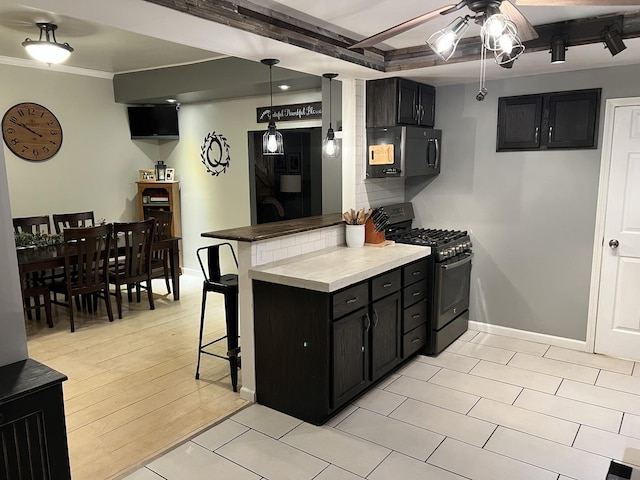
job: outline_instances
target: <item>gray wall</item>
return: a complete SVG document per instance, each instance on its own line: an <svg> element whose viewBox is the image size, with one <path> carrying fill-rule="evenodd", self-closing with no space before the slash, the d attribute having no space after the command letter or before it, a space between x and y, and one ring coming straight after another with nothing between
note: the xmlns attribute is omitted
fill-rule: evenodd
<svg viewBox="0 0 640 480"><path fill-rule="evenodd" d="M413 202L418 225L471 230L475 253L471 292L471 320L522 330L585 341L591 266L605 102L609 98L640 96L640 86L637 81L640 65L536 76L487 83L488 95L484 102L476 102L477 83L437 88L436 127L443 129L443 160L441 174L434 179L407 179L406 184L406 199ZM518 152L496 152L497 97L598 87L603 88L597 150Z"/></svg>

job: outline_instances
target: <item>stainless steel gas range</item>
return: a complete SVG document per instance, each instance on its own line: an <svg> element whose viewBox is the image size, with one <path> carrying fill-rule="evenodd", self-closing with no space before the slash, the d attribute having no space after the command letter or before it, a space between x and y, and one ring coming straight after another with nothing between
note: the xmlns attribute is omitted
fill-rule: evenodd
<svg viewBox="0 0 640 480"><path fill-rule="evenodd" d="M428 324L429 338L423 353L430 355L438 354L467 330L469 315L470 277L473 256L471 239L467 231L418 228L413 228L414 212L411 202L385 206L384 209L389 217L389 224L385 231L385 239L397 242L431 247L431 254L428 258L429 271L427 280L428 292Z"/></svg>

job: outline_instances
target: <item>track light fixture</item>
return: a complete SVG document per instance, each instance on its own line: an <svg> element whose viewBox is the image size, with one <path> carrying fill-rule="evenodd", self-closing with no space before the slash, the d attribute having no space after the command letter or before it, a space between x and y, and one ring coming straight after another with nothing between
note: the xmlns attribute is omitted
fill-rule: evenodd
<svg viewBox="0 0 640 480"><path fill-rule="evenodd" d="M270 105L268 129L263 136L263 146L262 151L263 155L283 155L284 153L283 138L281 133L277 129L272 116L273 112L273 96L272 91L273 87L272 80L272 67L280 62L278 59L262 59L261 63L269 66Z"/></svg>
<svg viewBox="0 0 640 480"><path fill-rule="evenodd" d="M620 31L616 27L612 26L602 32L602 36L605 46L610 52L613 57L618 54L627 48L622 39Z"/></svg>
<svg viewBox="0 0 640 480"><path fill-rule="evenodd" d="M37 23L40 33L38 40L25 39L22 45L30 56L39 61L49 64L57 64L65 61L74 50L68 43L58 43L55 36L57 25L50 23Z"/></svg>
<svg viewBox="0 0 640 480"><path fill-rule="evenodd" d="M551 63L554 64L565 63L565 54L568 49L567 46L567 40L562 36L556 36L552 38L550 51L551 55Z"/></svg>
<svg viewBox="0 0 640 480"><path fill-rule="evenodd" d="M468 21L470 17L466 16L467 17L458 17L445 28L436 32L429 37L426 42L435 53L446 62L453 54L460 40L468 28Z"/></svg>
<svg viewBox="0 0 640 480"><path fill-rule="evenodd" d="M330 96L329 107L329 127L327 133L327 135L323 141L323 156L325 157L334 158L339 157L340 149L339 141L335 137L335 133L332 127L332 79L336 78L339 75L336 73L326 73L322 76L329 79L329 92Z"/></svg>

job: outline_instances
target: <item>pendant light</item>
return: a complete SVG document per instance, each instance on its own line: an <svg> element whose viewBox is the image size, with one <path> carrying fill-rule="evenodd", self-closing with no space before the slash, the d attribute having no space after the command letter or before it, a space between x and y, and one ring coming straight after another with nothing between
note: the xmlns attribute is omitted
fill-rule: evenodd
<svg viewBox="0 0 640 480"><path fill-rule="evenodd" d="M269 116L269 122L267 131L263 134L263 146L262 151L263 155L283 155L284 153L283 138L281 133L277 129L272 116L273 112L272 78L272 67L280 62L278 59L262 59L261 63L269 66L270 105Z"/></svg>
<svg viewBox="0 0 640 480"><path fill-rule="evenodd" d="M325 157L334 158L339 157L340 151L339 141L335 138L335 134L332 125L332 79L337 77L338 73L326 73L322 76L329 79L329 92L330 96L329 109L329 126L326 137L323 141L323 156Z"/></svg>
<svg viewBox="0 0 640 480"><path fill-rule="evenodd" d="M57 64L65 61L74 50L68 43L58 43L55 37L55 32L57 25L50 23L36 23L41 32L38 40L32 40L28 38L21 44L33 58L39 61L49 64Z"/></svg>

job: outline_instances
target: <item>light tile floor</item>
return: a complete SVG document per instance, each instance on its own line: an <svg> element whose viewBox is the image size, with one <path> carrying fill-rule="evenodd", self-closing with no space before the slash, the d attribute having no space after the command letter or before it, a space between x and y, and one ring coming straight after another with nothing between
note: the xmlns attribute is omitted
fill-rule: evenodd
<svg viewBox="0 0 640 480"><path fill-rule="evenodd" d="M216 478L287 480L407 480L418 479L441 480L469 479L478 480L605 480L611 459L632 466L636 477L640 463L640 366L632 362L483 333L469 331L437 357L419 356L388 377L321 427L314 426L260 405L252 405L125 477L129 480L192 480Z"/></svg>

